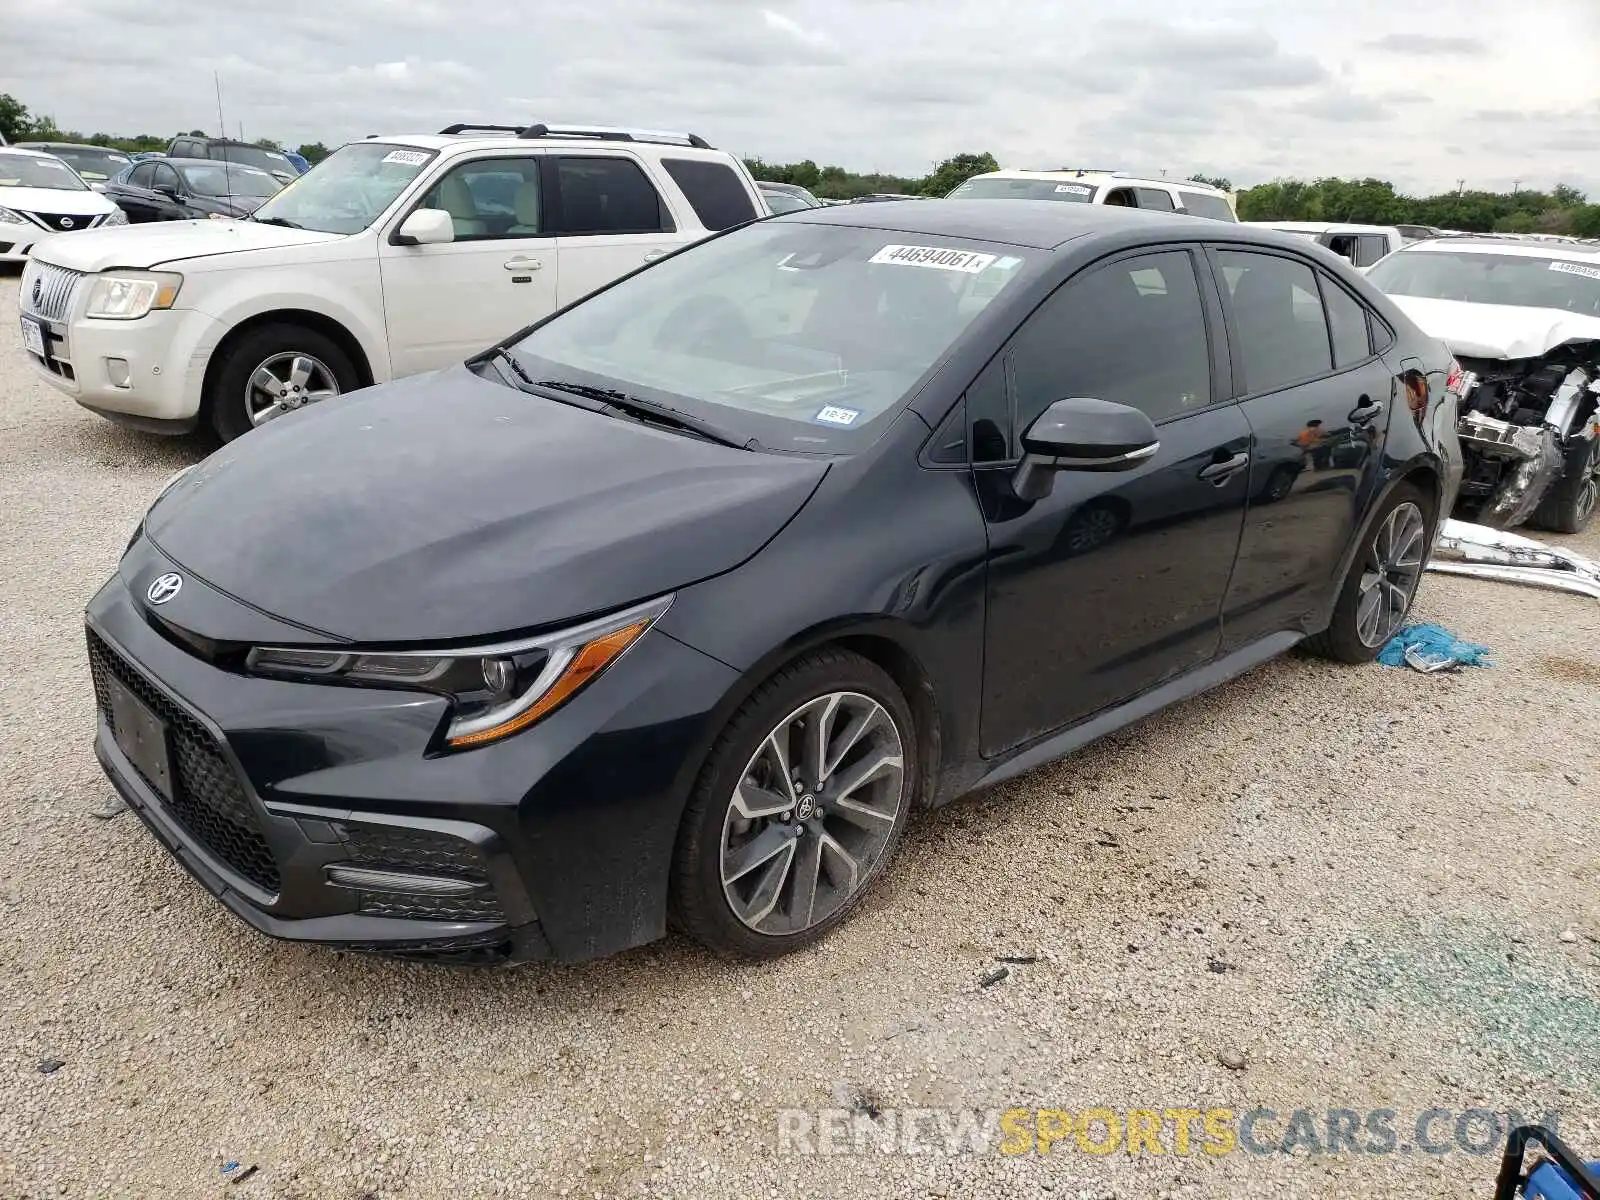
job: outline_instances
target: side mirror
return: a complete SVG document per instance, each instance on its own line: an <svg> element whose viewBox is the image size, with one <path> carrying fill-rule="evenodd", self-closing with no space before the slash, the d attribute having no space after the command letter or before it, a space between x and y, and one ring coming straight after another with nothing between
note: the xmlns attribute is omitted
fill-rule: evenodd
<svg viewBox="0 0 1600 1200"><path fill-rule="evenodd" d="M1131 470L1153 457L1160 447L1156 428L1146 414L1130 406L1082 397L1059 400L1046 409L1022 435L1024 456L1013 477L1013 489L1020 500L1035 501L1045 498L1052 490L1054 473L1059 470L1112 472Z"/></svg>
<svg viewBox="0 0 1600 1200"><path fill-rule="evenodd" d="M408 246L449 243L455 239L453 221L449 213L441 209L420 208L414 211L404 220L392 239L394 244Z"/></svg>
<svg viewBox="0 0 1600 1200"><path fill-rule="evenodd" d="M152 186L152 190L157 192L176 202L181 199L178 188L170 183L157 183Z"/></svg>

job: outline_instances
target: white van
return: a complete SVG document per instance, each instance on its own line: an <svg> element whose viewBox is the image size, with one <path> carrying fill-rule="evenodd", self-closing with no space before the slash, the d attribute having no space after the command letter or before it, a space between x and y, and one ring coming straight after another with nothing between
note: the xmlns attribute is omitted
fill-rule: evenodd
<svg viewBox="0 0 1600 1200"><path fill-rule="evenodd" d="M1075 169L1056 171L1005 170L974 176L948 193L947 199L1040 199L1053 201L1113 205L1179 213L1229 222L1238 221L1229 193L1195 181L1142 178L1108 170Z"/></svg>
<svg viewBox="0 0 1600 1200"><path fill-rule="evenodd" d="M1398 227L1348 223L1292 221L1251 221L1246 224L1272 229L1306 238L1322 245L1349 261L1358 268L1365 269L1406 244L1407 240Z"/></svg>

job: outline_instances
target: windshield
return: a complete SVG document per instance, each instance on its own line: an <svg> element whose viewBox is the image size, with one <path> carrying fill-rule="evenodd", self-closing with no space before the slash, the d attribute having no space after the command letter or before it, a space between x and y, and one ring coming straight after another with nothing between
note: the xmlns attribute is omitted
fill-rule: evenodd
<svg viewBox="0 0 1600 1200"><path fill-rule="evenodd" d="M1600 261L1571 261L1493 253L1401 251L1387 257L1366 272L1368 280L1388 294L1494 305L1547 308L1600 317Z"/></svg>
<svg viewBox="0 0 1600 1200"><path fill-rule="evenodd" d="M89 190L84 182L65 164L55 159L0 150L0 187L22 187L79 191Z"/></svg>
<svg viewBox="0 0 1600 1200"><path fill-rule="evenodd" d="M219 163L214 166L193 165L178 168L189 189L196 194L213 197L233 195L251 198L266 198L275 195L284 185L275 177L264 171L229 163Z"/></svg>
<svg viewBox="0 0 1600 1200"><path fill-rule="evenodd" d="M1037 199L1077 203L1092 203L1095 192L1094 185L1046 179L990 177L981 177L968 180L950 192L946 198L957 199L1010 198L1017 199Z"/></svg>
<svg viewBox="0 0 1600 1200"><path fill-rule="evenodd" d="M297 170L287 157L281 153L259 147L234 145L229 144L215 147L211 156L233 163L248 165L270 172L283 172L292 177L298 175Z"/></svg>
<svg viewBox="0 0 1600 1200"><path fill-rule="evenodd" d="M293 227L340 234L354 234L370 226L431 161L437 152L376 142L358 142L343 147L269 199L252 215L255 221L280 221Z"/></svg>
<svg viewBox="0 0 1600 1200"><path fill-rule="evenodd" d="M112 151L84 148L64 148L49 148L46 152L64 161L86 180L98 182L106 180L130 164L130 159L126 155Z"/></svg>
<svg viewBox="0 0 1600 1200"><path fill-rule="evenodd" d="M754 224L679 254L557 315L514 345L515 357L533 380L601 384L672 406L770 448L807 451L853 449L868 443L882 430L873 423L893 412L1000 290L1019 275L1025 261L1012 247L928 234L916 235L781 219Z"/></svg>
<svg viewBox="0 0 1600 1200"><path fill-rule="evenodd" d="M788 192L763 190L762 194L770 210L775 214L780 214L804 210L812 207L799 197Z"/></svg>

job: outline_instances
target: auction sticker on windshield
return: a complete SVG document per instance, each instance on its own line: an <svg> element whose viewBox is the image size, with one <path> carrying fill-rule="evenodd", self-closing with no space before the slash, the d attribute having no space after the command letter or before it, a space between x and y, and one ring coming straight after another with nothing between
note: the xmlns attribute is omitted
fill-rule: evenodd
<svg viewBox="0 0 1600 1200"><path fill-rule="evenodd" d="M1084 185L1068 184L1061 184L1054 187L1055 193L1065 193L1077 195L1091 195L1092 189Z"/></svg>
<svg viewBox="0 0 1600 1200"><path fill-rule="evenodd" d="M386 155L381 161L386 164L393 163L411 166L420 166L428 160L430 154L420 151L395 150Z"/></svg>
<svg viewBox="0 0 1600 1200"><path fill-rule="evenodd" d="M1600 279L1600 267L1591 265L1559 261L1551 261L1549 270L1573 274L1595 279Z"/></svg>
<svg viewBox="0 0 1600 1200"><path fill-rule="evenodd" d="M978 274L995 262L996 256L948 248L899 245L886 245L869 259L871 263L922 267Z"/></svg>

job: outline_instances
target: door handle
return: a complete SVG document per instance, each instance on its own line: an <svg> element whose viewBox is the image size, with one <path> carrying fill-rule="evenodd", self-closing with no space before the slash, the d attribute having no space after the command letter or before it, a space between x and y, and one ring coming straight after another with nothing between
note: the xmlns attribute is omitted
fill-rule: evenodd
<svg viewBox="0 0 1600 1200"><path fill-rule="evenodd" d="M516 272L542 270L542 259L534 258L517 257L506 261L503 265L505 270Z"/></svg>
<svg viewBox="0 0 1600 1200"><path fill-rule="evenodd" d="M1216 461L1200 470L1198 478L1220 485L1249 465L1250 459L1248 452L1240 452L1224 460Z"/></svg>
<svg viewBox="0 0 1600 1200"><path fill-rule="evenodd" d="M643 261L647 263L653 262L665 256L668 251L661 249L655 249L645 253Z"/></svg>
<svg viewBox="0 0 1600 1200"><path fill-rule="evenodd" d="M1377 417L1384 409L1384 404L1367 396L1362 396L1357 406L1348 413L1347 418L1350 422L1358 424L1368 423Z"/></svg>

